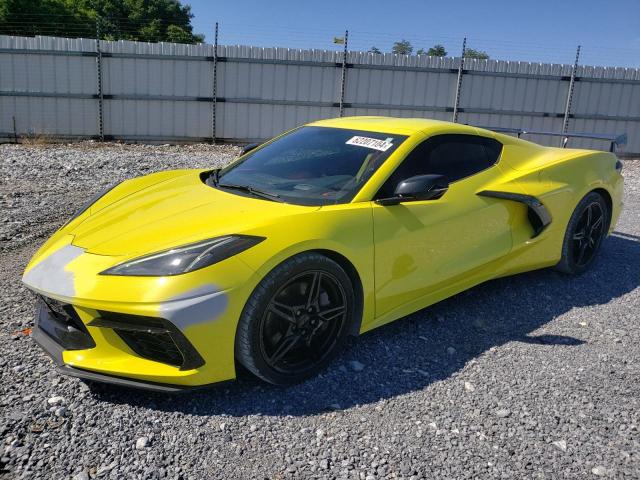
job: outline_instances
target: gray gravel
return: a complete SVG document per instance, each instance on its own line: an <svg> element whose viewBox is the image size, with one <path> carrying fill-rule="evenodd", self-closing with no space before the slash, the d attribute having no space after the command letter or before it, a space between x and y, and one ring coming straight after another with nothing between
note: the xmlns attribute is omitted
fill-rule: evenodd
<svg viewBox="0 0 640 480"><path fill-rule="evenodd" d="M358 338L325 374L287 390L264 385L244 375L238 382L183 396L165 396L85 383L56 375L49 360L22 331L33 324L33 298L19 283L22 269L36 247L92 193L115 180L168 168L219 165L234 157L237 148L212 146L158 147L82 144L71 146L0 146L1 196L0 365L2 374L0 407L1 469L8 478L181 478L186 479L331 478L640 478L640 288L640 162L625 161L626 206L616 234L608 239L599 260L590 272L575 279L544 270L488 283Z"/></svg>

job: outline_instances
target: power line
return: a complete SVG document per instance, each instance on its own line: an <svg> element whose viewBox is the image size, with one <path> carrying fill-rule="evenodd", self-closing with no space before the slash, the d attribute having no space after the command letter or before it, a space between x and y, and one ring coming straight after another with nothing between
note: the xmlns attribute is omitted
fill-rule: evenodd
<svg viewBox="0 0 640 480"><path fill-rule="evenodd" d="M339 46L333 44L331 39L342 33L330 28L272 25L251 25L230 22L220 25L220 44L304 49L341 50ZM468 36L468 46L473 49L487 52L491 59L515 62L571 64L576 45L565 44L551 45L533 42ZM80 15L26 13L12 15L9 20L0 21L0 33L30 36L41 35L91 38L95 37L95 23L98 19ZM450 56L457 56L461 39L451 35L417 35L389 32L378 32L351 30L349 41L350 51L367 51L374 46L385 52L391 51L395 42L406 38L413 46L413 54L419 49L427 49L437 44L444 45ZM167 28L174 23L169 19L160 19L149 17L134 17L110 16L100 19L103 33L100 38L146 41L167 41ZM621 48L583 43L582 64L617 65L633 66L640 64L640 48L625 47ZM197 35L192 26L189 35ZM52 19L56 22L45 21Z"/></svg>

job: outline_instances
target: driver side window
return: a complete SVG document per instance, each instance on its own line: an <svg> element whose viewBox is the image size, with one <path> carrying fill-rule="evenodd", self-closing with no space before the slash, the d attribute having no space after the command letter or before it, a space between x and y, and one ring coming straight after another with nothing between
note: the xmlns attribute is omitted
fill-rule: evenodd
<svg viewBox="0 0 640 480"><path fill-rule="evenodd" d="M480 172L494 165L498 161L502 148L502 144L494 139L472 135L458 134L445 134L432 137L415 147L381 187L375 198L387 198L393 196L394 191L399 182L416 175L435 174L443 175L449 183L453 182Z"/></svg>

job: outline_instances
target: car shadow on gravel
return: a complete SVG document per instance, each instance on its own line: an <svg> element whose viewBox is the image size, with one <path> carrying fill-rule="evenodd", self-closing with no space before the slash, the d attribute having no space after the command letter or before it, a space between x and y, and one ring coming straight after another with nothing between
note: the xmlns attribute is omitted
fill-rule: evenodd
<svg viewBox="0 0 640 480"><path fill-rule="evenodd" d="M105 385L92 385L92 391L99 400L111 403L124 403L140 407L203 416L224 414L234 416L257 415L311 415L375 402L426 388L434 382L446 379L477 357L491 349L512 342L525 342L540 348L578 348L585 343L583 339L561 335L537 335L533 332L555 318L573 309L601 305L632 291L640 285L640 240L625 234L611 236L604 245L601 254L590 271L579 277L565 276L550 270L541 270L488 282L360 337L321 375L297 386L282 388L266 385L241 372L238 381L184 394L166 395L136 391Z"/></svg>

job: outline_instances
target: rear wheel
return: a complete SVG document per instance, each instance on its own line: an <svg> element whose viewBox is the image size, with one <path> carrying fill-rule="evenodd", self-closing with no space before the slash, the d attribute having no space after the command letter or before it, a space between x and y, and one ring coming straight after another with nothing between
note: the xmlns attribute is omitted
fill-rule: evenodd
<svg viewBox="0 0 640 480"><path fill-rule="evenodd" d="M608 206L602 195L596 192L590 192L580 202L574 211L569 222L565 235L562 252L562 258L556 266L556 270L569 274L579 274L585 272L593 263L609 228L610 214Z"/></svg>
<svg viewBox="0 0 640 480"><path fill-rule="evenodd" d="M235 347L237 360L256 376L270 383L284 385L297 383L316 374L327 366L344 345L354 313L354 293L349 277L341 267L331 259L316 253L306 253L295 256L284 262L267 275L253 292L245 307L239 323Z"/></svg>

